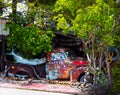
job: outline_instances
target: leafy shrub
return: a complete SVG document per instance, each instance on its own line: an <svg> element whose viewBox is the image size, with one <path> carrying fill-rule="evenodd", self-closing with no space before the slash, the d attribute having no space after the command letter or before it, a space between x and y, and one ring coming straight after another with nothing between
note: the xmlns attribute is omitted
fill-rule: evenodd
<svg viewBox="0 0 120 95"><path fill-rule="evenodd" d="M10 29L10 34L7 40L7 44L9 49L12 49L10 48L14 47L20 51L25 57L30 58L43 52L45 53L51 50L52 48L52 39L54 36L54 35L53 31L49 29L45 30L38 29L40 28L36 25L32 23L28 24L19 23L11 22L12 23L5 25L7 26L5 27Z"/></svg>
<svg viewBox="0 0 120 95"><path fill-rule="evenodd" d="M111 94L114 95L116 94L114 93L119 93L120 91L120 61L116 63L116 64L112 69L112 70L113 84L111 90Z"/></svg>

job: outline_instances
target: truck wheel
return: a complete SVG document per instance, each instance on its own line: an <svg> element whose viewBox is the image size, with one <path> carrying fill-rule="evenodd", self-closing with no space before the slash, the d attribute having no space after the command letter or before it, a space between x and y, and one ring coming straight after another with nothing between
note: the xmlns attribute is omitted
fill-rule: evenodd
<svg viewBox="0 0 120 95"><path fill-rule="evenodd" d="M25 72L22 71L17 73L16 72L15 77L16 77L20 80L26 80L30 78L29 74Z"/></svg>
<svg viewBox="0 0 120 95"><path fill-rule="evenodd" d="M90 93L90 92L94 91L94 86L90 83L86 83L84 87L81 88L81 91L84 92Z"/></svg>
<svg viewBox="0 0 120 95"><path fill-rule="evenodd" d="M81 76L81 78L79 80L80 83L83 83L84 81L84 79L85 75Z"/></svg>

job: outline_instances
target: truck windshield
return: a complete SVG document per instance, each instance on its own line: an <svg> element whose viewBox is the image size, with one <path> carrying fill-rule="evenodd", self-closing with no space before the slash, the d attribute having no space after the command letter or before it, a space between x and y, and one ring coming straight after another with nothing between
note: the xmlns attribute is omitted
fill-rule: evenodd
<svg viewBox="0 0 120 95"><path fill-rule="evenodd" d="M51 53L51 60L65 60L66 58L65 54L61 52L57 53Z"/></svg>

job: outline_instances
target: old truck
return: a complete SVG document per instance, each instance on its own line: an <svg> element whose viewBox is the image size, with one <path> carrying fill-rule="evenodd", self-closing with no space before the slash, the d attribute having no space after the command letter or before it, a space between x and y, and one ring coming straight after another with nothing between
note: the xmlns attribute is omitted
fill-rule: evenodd
<svg viewBox="0 0 120 95"><path fill-rule="evenodd" d="M70 80L75 82L80 81L78 82L83 81L83 78L85 74L86 67L88 66L88 62L86 58L76 57L76 56L73 51L67 48L54 48L52 51L47 54L46 61L43 61L43 63L34 65L32 63L32 65L28 63L27 62L23 64L23 62L22 61L16 62L18 61L10 63L10 61L8 61L8 68L9 66L8 75L10 77L16 77L21 80L21 79L23 80L27 78L35 78L39 79L43 78L51 80ZM12 55L14 59L15 56L16 55Z"/></svg>
<svg viewBox="0 0 120 95"><path fill-rule="evenodd" d="M83 77L85 73L86 67L88 64L88 63L87 59L82 58L80 57L76 57L73 51L67 48L56 48L58 49L54 49L48 56L50 57L47 58L48 62L46 64L46 78L50 79L51 80L60 79L64 80L62 79L70 79L72 81L82 81L82 77Z"/></svg>

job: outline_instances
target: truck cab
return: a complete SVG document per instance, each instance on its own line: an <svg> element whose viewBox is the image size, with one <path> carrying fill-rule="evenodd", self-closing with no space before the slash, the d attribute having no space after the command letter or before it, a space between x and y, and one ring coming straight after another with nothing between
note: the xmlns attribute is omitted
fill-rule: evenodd
<svg viewBox="0 0 120 95"><path fill-rule="evenodd" d="M51 53L49 53L49 56L47 58L48 62L46 64L46 78L51 79L49 80L54 80L59 79L66 80L66 79L74 81L80 81L80 79L85 73L86 67L88 66L88 62L87 59L79 57L76 57L76 56L73 51L67 48L55 48L57 49L53 49Z"/></svg>

